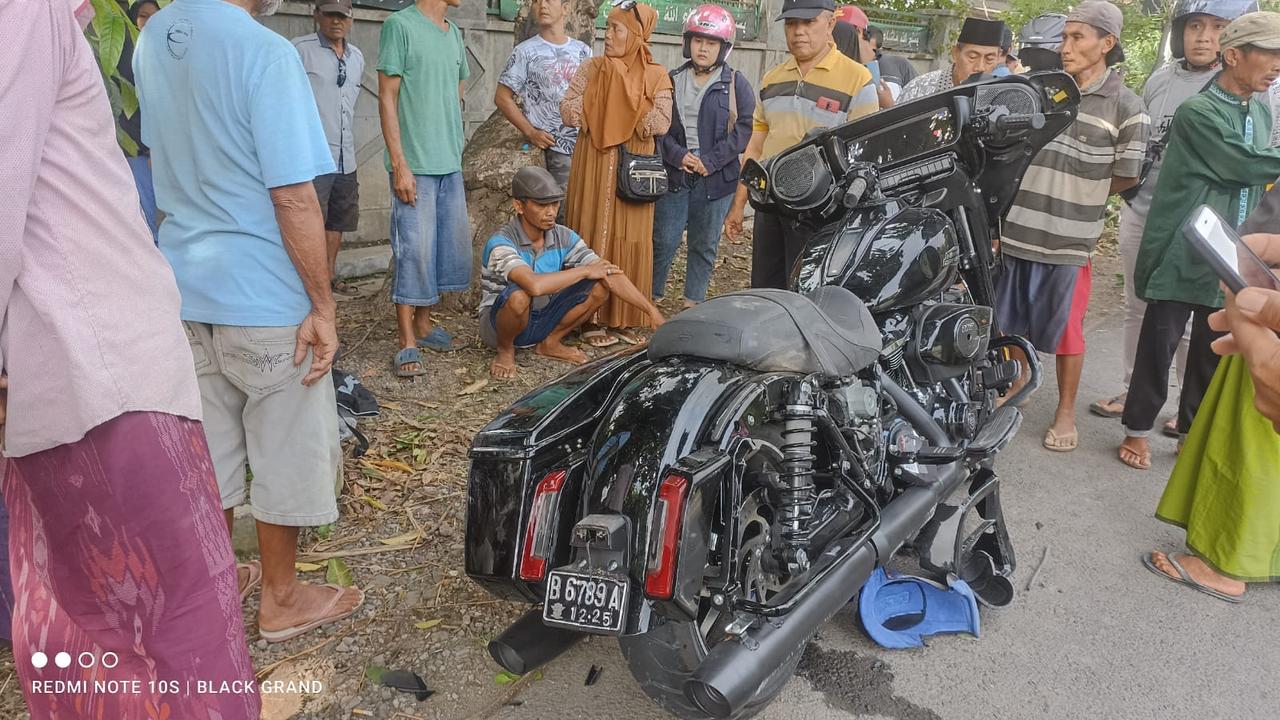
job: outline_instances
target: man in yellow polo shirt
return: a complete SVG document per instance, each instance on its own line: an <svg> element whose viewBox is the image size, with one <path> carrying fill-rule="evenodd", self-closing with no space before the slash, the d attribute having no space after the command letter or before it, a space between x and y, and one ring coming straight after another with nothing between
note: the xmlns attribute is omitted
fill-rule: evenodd
<svg viewBox="0 0 1280 720"><path fill-rule="evenodd" d="M785 36L791 57L765 74L754 118L753 132L743 159L767 159L800 142L810 130L831 128L878 110L878 97L868 69L836 50L832 37L835 24L834 0L785 0L778 20L785 22ZM754 225L751 287L786 288L789 274L804 245L804 238L787 219L771 213L757 212ZM732 239L741 233L747 197L746 186L740 186L726 220L725 232Z"/></svg>

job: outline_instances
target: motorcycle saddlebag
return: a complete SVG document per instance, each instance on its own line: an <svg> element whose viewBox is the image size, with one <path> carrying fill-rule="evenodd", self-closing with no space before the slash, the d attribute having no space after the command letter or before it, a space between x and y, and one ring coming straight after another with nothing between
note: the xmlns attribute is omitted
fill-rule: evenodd
<svg viewBox="0 0 1280 720"><path fill-rule="evenodd" d="M549 475L563 470L567 474L558 498L558 513L553 557L547 559L547 568L557 567L570 561L569 534L576 519L590 439L618 393L632 375L648 364L640 347L583 365L559 379L529 393L504 410L475 436L469 454L471 465L469 478L465 546L465 568L468 575L496 596L516 601L541 601L541 588L520 579L518 573L526 526L537 485Z"/></svg>

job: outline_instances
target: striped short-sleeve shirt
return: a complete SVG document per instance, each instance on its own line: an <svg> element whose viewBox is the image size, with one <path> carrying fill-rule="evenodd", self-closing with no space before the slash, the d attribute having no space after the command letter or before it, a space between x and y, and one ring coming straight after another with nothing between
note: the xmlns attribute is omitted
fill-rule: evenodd
<svg viewBox="0 0 1280 720"><path fill-rule="evenodd" d="M1006 255L1053 265L1085 266L1103 230L1105 209L1113 177L1130 178L1139 177L1151 124L1142 100L1125 86L1118 74L1110 70L1097 83L1083 91L1076 121L1037 154L1029 167L1003 225L1001 244Z"/></svg>
<svg viewBox="0 0 1280 720"><path fill-rule="evenodd" d="M753 117L754 131L768 133L761 157L767 159L802 141L808 132L814 129L828 129L879 110L876 88L871 82L871 73L866 67L842 54L832 44L827 54L802 77L794 57L771 69L763 79L759 93L760 99Z"/></svg>
<svg viewBox="0 0 1280 720"><path fill-rule="evenodd" d="M540 252L536 252L533 244L525 234L518 218L514 218L488 241L483 252L481 278L482 299L479 308L489 308L508 285L510 273L518 267L529 267L536 273L550 273L594 263L600 259L585 243L579 235L565 226L558 225L544 234L544 243Z"/></svg>

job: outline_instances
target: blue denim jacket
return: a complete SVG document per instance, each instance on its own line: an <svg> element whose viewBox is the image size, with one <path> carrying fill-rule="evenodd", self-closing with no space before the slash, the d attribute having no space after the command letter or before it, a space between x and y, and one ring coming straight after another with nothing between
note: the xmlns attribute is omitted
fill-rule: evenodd
<svg viewBox="0 0 1280 720"><path fill-rule="evenodd" d="M721 74L704 96L698 117L700 158L709 172L704 184L709 199L715 200L735 192L740 175L741 166L739 158L746 148L752 133L752 118L756 104L755 91L746 77L726 64L721 68ZM657 140L667 170L670 188L677 189L684 187L686 173L679 168L687 152L685 130L677 108L673 105L671 125L667 133ZM737 117L732 132L729 132L729 84L732 80L736 85ZM688 62L670 73L672 77L691 68L692 62Z"/></svg>

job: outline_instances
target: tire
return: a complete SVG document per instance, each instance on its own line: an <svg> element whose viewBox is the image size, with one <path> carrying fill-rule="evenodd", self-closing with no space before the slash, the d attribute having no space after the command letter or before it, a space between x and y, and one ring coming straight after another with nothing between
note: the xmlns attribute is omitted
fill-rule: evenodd
<svg viewBox="0 0 1280 720"><path fill-rule="evenodd" d="M685 682L696 670L707 655L696 623L689 621L674 621L655 616L654 623L646 634L619 637L620 647L632 674L644 692L667 711L682 720L711 720L711 716L696 707L686 696L683 689ZM756 695L742 710L731 716L731 720L744 720L755 716L774 700L794 674L808 642L807 638L765 681Z"/></svg>

